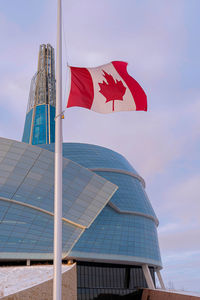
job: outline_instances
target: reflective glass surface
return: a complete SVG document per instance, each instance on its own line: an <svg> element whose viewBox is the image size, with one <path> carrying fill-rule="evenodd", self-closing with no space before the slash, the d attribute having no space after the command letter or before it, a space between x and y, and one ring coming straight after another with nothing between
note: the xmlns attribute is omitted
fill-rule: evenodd
<svg viewBox="0 0 200 300"><path fill-rule="evenodd" d="M54 218L47 213L53 214L54 208L54 154L44 149L23 143L18 142L11 140L0 138L0 197L1 202L0 209L0 216L7 219L6 224L2 218L0 229L0 235L3 239L11 233L4 233L5 224L9 225L8 231L10 232L10 225L13 232L23 232L30 229L30 221L32 225L31 230L35 230L35 235L43 236L40 233L46 230L52 234L48 239L53 239L53 223L47 220ZM63 226L63 251L67 253L85 228L80 229L79 225L88 227L106 204L117 187L103 178L75 163L65 158L63 160L63 218L65 218ZM26 250L27 244L16 239L13 249L8 239L9 244L2 244L1 254L5 251L12 252L18 243L21 244L17 247L19 254ZM46 250L53 251L50 247L47 239L40 242ZM10 211L10 207L15 205L19 207L14 209L19 210L19 214ZM34 249L38 250L38 253L43 253L39 247L39 243L34 243ZM76 225L69 225L68 220ZM29 246L34 254L33 248L30 244ZM43 221L37 215L42 215ZM5 206L9 208L7 213ZM18 201L15 204L11 201ZM46 214L42 210L46 210Z"/></svg>
<svg viewBox="0 0 200 300"><path fill-rule="evenodd" d="M32 118L33 113L33 109L32 109L27 113L25 121L23 136L22 138L22 142L29 143L31 130Z"/></svg>
<svg viewBox="0 0 200 300"><path fill-rule="evenodd" d="M37 105L35 109L35 114L33 122L34 122L33 127L33 133L32 144L35 145L39 144L43 144L47 143L47 132L48 128L47 124L48 116L48 106L46 105Z"/></svg>
<svg viewBox="0 0 200 300"><path fill-rule="evenodd" d="M155 223L151 220L144 217L116 213L112 208L106 206L90 227L86 230L77 243L70 254L70 256L75 256L80 255L83 257L93 258L94 257L98 258L98 254L100 254L99 258L106 258L113 259L117 256L119 260L121 255L125 261L125 257L129 260L145 262L143 258L149 259L149 261L161 263L158 241L157 236L157 231Z"/></svg>
<svg viewBox="0 0 200 300"><path fill-rule="evenodd" d="M108 168L119 169L132 172L135 174L139 174L136 171L123 156L118 153L106 148L99 146L89 144L73 143L63 143L63 156L68 158L88 168ZM54 151L54 143L49 145L39 145L51 151Z"/></svg>
<svg viewBox="0 0 200 300"><path fill-rule="evenodd" d="M70 256L79 258L109 260L115 259L121 261L126 261L124 260L147 263L150 263L161 266L161 261L157 235L156 220L156 216L140 179L130 175L118 172L118 170L130 171L134 175L139 175L122 155L105 148L93 145L74 143L63 143L63 155L89 168L95 169L102 168L102 171L98 170L94 171L99 175L114 183L119 187L110 200L121 212L121 214L107 205L95 220L89 229L87 229L72 250ZM142 216L134 215L134 213L141 213L151 217L155 218L155 221L149 218ZM54 151L54 144L49 145L44 145L45 148ZM112 172L113 168L117 172Z"/></svg>
<svg viewBox="0 0 200 300"><path fill-rule="evenodd" d="M3 253L11 252L16 253L27 253L29 258L31 253L44 253L46 258L52 258L53 248L53 225L54 221L52 216L28 207L21 205L0 200L0 252ZM68 223L63 222L63 252L67 253L73 244L79 237L82 231L81 229Z"/></svg>
<svg viewBox="0 0 200 300"><path fill-rule="evenodd" d="M71 221L87 227L92 223L91 227L86 230L72 250L69 256L80 258L100 259L109 260L115 259L121 261L126 260L161 265L160 255L157 237L157 233L155 221L144 216L134 215L136 213L142 213L155 218L155 215L144 189L139 179L126 174L113 172L109 168L107 172L96 171L99 176L64 157L63 162L63 217ZM52 152L47 151L41 147L37 147L4 139L1 139L0 148L0 196L11 199L40 208L53 213L54 156ZM110 200L119 210L119 212L107 205L96 219L96 217L117 187L113 184L120 186L118 190ZM103 158L102 168L106 168L105 161L110 159L108 150L108 156L105 155L106 151L103 147ZM94 153L98 147L97 153L97 161L100 161L102 147L94 146ZM116 160L123 160L119 164L124 165L124 161L121 157L117 155ZM85 161L82 151L81 159L86 166L87 158ZM95 168L95 154L93 154L93 168ZM68 144L64 144L64 149L68 149ZM71 159L73 150L71 143ZM86 147L84 144L84 150L86 154ZM53 150L53 145L48 146ZM114 183L108 183L107 179ZM114 157L115 152L111 151ZM91 151L92 145L89 146Z"/></svg>
<svg viewBox="0 0 200 300"><path fill-rule="evenodd" d="M110 181L116 184L119 188L113 196L111 200L111 202L117 206L120 210L125 211L134 212L138 212L146 214L152 216L156 218L156 216L141 182L136 178L132 177L132 176L120 173L104 172L96 172L96 173Z"/></svg>
<svg viewBox="0 0 200 300"><path fill-rule="evenodd" d="M7 144L3 144L3 139L0 145L0 151L2 148L3 158L0 164L0 184L0 196L15 200L35 206L53 213L54 193L54 154L41 148L28 145L24 143L14 142L10 140L6 140ZM75 163L65 158L63 160L63 217L77 223L87 227L91 223L98 213L107 202L110 197L117 187L103 178Z"/></svg>
<svg viewBox="0 0 200 300"><path fill-rule="evenodd" d="M55 141L55 108L54 106L46 105L39 105L37 106L27 113L24 127L24 131L22 141L26 143L30 143L34 145L41 144L45 144L54 143ZM32 139L31 137L31 133L32 121L33 123L33 128Z"/></svg>
<svg viewBox="0 0 200 300"><path fill-rule="evenodd" d="M55 107L50 105L50 143L55 143Z"/></svg>

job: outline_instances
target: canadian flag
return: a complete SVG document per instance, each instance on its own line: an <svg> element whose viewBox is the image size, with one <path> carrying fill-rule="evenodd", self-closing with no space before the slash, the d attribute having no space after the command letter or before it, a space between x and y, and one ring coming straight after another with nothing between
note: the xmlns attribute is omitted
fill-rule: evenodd
<svg viewBox="0 0 200 300"><path fill-rule="evenodd" d="M71 73L71 83L67 107L79 106L101 113L107 113L123 111L142 110L147 111L147 98L145 92L135 79L130 76L127 71L127 63L120 61L113 61L113 62L94 68L88 68L70 67Z"/></svg>

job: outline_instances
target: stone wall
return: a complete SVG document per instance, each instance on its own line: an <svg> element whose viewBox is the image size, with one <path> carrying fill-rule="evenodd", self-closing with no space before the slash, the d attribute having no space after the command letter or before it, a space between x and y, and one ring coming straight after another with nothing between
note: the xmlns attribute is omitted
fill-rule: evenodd
<svg viewBox="0 0 200 300"><path fill-rule="evenodd" d="M52 300L53 298L53 279L47 281L32 287L16 293L11 295L0 298L2 300ZM62 274L62 300L77 300L77 279L76 270L76 266L74 263L74 265L70 270L66 271Z"/></svg>

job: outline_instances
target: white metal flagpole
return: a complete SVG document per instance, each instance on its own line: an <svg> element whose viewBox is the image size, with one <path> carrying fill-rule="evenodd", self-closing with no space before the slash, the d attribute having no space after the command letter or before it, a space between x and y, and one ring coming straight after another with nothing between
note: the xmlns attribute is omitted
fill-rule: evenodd
<svg viewBox="0 0 200 300"><path fill-rule="evenodd" d="M53 300L62 300L62 24L62 5L61 0L58 0L57 7L57 39L56 62L56 106L55 129L55 170L54 193L54 269L53 292Z"/></svg>

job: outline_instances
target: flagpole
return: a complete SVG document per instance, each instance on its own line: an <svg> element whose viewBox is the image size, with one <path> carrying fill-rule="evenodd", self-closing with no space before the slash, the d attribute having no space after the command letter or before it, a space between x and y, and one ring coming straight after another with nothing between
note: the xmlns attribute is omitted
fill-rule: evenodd
<svg viewBox="0 0 200 300"><path fill-rule="evenodd" d="M53 300L62 300L62 24L62 5L61 0L57 0L57 39L56 62L56 106L55 129L55 170L54 193L54 268L53 291Z"/></svg>

